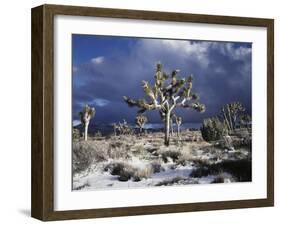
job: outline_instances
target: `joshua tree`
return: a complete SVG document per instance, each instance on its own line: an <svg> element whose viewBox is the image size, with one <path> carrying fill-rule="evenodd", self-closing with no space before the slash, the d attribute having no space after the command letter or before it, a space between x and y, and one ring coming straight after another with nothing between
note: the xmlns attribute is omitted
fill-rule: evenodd
<svg viewBox="0 0 281 226"><path fill-rule="evenodd" d="M177 125L177 136L181 135L180 134L180 127L182 123L182 117L179 116L178 118L176 115L174 115L175 121Z"/></svg>
<svg viewBox="0 0 281 226"><path fill-rule="evenodd" d="M236 128L237 124L237 120L240 115L246 110L240 102L231 102L233 103L226 104L226 105L222 107L222 116L227 126L229 131L233 131Z"/></svg>
<svg viewBox="0 0 281 226"><path fill-rule="evenodd" d="M143 126L147 123L148 120L146 116L142 115L137 115L135 119L135 122L136 124L139 128L139 132L142 133Z"/></svg>
<svg viewBox="0 0 281 226"><path fill-rule="evenodd" d="M114 136L117 136L118 125L115 123L112 124L112 125L114 132Z"/></svg>
<svg viewBox="0 0 281 226"><path fill-rule="evenodd" d="M117 130L119 133L119 135L131 134L133 133L131 128L129 126L126 120L124 118L122 123L120 122L117 123L119 124L115 124L114 122L113 126L115 135L117 135Z"/></svg>
<svg viewBox="0 0 281 226"><path fill-rule="evenodd" d="M162 66L159 62L156 67L155 82L152 86L147 81L143 81L143 89L145 93L146 98L135 100L125 96L124 97L125 102L131 107L139 107L139 113L143 113L148 110L158 110L165 124L165 137L164 142L167 147L169 144L170 132L170 121L171 115L176 108L191 108L196 110L199 112L204 112L206 106L197 102L198 98L196 94L191 92L192 88L192 83L193 79L191 75L186 78L181 79L177 78L178 70L173 71L170 76L163 71L162 70Z"/></svg>
<svg viewBox="0 0 281 226"><path fill-rule="evenodd" d="M83 111L78 114L80 114L80 118L81 122L83 125L85 130L84 133L84 140L87 141L88 128L90 120L95 116L95 108L90 108L89 105L86 105L83 110Z"/></svg>

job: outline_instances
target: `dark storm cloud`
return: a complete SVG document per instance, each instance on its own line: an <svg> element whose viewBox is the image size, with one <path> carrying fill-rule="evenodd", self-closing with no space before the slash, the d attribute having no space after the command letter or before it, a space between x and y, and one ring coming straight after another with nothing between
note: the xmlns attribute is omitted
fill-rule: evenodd
<svg viewBox="0 0 281 226"><path fill-rule="evenodd" d="M198 122L207 117L217 114L223 105L232 101L241 101L246 107L251 114L251 45L247 43L213 42L197 41L162 40L156 39L134 39L134 42L127 38L129 45L124 42L120 45L116 46L111 41L105 42L107 48L111 45L112 50L102 55L93 54L93 56L82 63L73 65L73 119L78 119L78 113L85 104L87 103L96 108L96 114L95 121L106 122L120 121L124 118L133 122L137 109L130 108L122 101L122 96L129 96L135 98L140 98L144 96L141 86L141 81L146 80L152 83L155 70L155 65L159 60L164 66L164 70L169 73L175 69L180 69L180 76L185 77L193 73L194 78L194 83L193 90L200 95L200 101L206 105L206 112L202 114L189 110L179 110L178 113L183 117L186 122ZM158 112L148 113L150 122L160 122ZM105 37L97 37L93 36L92 43L96 40ZM79 58L79 47L74 58ZM75 43L78 47L80 43Z"/></svg>

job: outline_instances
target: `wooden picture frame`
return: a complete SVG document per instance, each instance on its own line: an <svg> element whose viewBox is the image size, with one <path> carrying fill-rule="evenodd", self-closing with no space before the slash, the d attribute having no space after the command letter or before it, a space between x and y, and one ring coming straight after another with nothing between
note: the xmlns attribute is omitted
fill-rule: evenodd
<svg viewBox="0 0 281 226"><path fill-rule="evenodd" d="M176 13L144 11L117 9L84 7L53 5L43 5L32 9L32 123L32 196L31 209L32 217L45 221L56 220L91 218L123 216L150 214L157 214L181 212L244 208L274 206L274 19L269 19L253 18L222 16ZM65 211L54 211L54 140L53 136L54 132L54 15L62 15L115 18L138 19L143 20L166 21L213 24L222 25L233 25L263 27L267 29L267 161L267 198L260 199L191 203L183 203L164 205L111 208L91 209L81 209Z"/></svg>

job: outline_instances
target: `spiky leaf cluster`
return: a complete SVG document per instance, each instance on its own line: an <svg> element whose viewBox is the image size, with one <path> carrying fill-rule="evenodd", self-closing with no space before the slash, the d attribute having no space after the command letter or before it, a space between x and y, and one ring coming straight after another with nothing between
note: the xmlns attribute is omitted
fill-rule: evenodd
<svg viewBox="0 0 281 226"><path fill-rule="evenodd" d="M146 116L142 115L137 115L135 119L135 122L138 127L141 128L146 124L148 120Z"/></svg>
<svg viewBox="0 0 281 226"><path fill-rule="evenodd" d="M182 124L182 117L179 116L179 117L175 115L174 114L175 121L178 126Z"/></svg>
<svg viewBox="0 0 281 226"><path fill-rule="evenodd" d="M195 93L192 92L193 81L193 77L189 76L186 78L178 78L179 70L175 70L169 75L162 70L162 66L159 62L156 66L156 72L154 78L154 84L152 85L147 81L143 81L143 85L142 87L145 94L145 98L135 100L129 97L124 96L125 102L131 107L135 107L139 108L139 113L143 113L148 110L159 110L161 118L165 117L168 112L171 113L176 107L187 108L193 109L199 112L205 112L205 105L198 102L199 96Z"/></svg>
<svg viewBox="0 0 281 226"><path fill-rule="evenodd" d="M85 125L86 121L89 120L94 117L96 112L95 108L91 108L89 105L85 105L85 107L84 107L82 112L79 112L80 118L81 123L84 125Z"/></svg>

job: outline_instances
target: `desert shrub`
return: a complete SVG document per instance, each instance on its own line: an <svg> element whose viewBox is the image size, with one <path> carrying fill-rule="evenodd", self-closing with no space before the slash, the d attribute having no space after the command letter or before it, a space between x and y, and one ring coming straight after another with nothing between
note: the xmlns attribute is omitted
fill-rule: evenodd
<svg viewBox="0 0 281 226"><path fill-rule="evenodd" d="M149 153L145 148L143 144L137 144L139 145L135 145L133 148L133 149L131 148L127 148L134 154L132 155L137 156L142 159L146 158L149 154Z"/></svg>
<svg viewBox="0 0 281 226"><path fill-rule="evenodd" d="M118 124L114 124L115 130L116 130L116 134L123 135L130 135L134 134L134 132L133 128L131 128L128 124L126 120L123 120L123 122L119 122Z"/></svg>
<svg viewBox="0 0 281 226"><path fill-rule="evenodd" d="M151 165L153 172L153 173L157 173L161 172L162 168L163 169L160 162L156 161L153 161L151 164Z"/></svg>
<svg viewBox="0 0 281 226"><path fill-rule="evenodd" d="M218 164L216 164L224 170L224 171L230 173L234 178L235 176L236 181L243 182L251 181L252 179L252 165L251 161L246 159L241 159L243 160L229 161L225 161Z"/></svg>
<svg viewBox="0 0 281 226"><path fill-rule="evenodd" d="M191 177L198 178L207 176L212 175L216 175L220 174L224 172L228 173L234 177L235 181L243 182L252 180L252 174L251 161L246 159L242 160L228 160L218 163L214 164L210 164L204 163L192 171L190 175Z"/></svg>
<svg viewBox="0 0 281 226"><path fill-rule="evenodd" d="M224 178L219 176L215 178L211 183L224 183Z"/></svg>
<svg viewBox="0 0 281 226"><path fill-rule="evenodd" d="M98 131L93 135L98 138L102 137L102 133L99 131Z"/></svg>
<svg viewBox="0 0 281 226"><path fill-rule="evenodd" d="M118 180L123 181L128 181L132 176L133 178L135 169L130 165L124 162L110 162L104 169L105 171L109 171L111 175L119 175Z"/></svg>
<svg viewBox="0 0 281 226"><path fill-rule="evenodd" d="M109 147L115 149L113 148L118 148L122 146L123 144L123 142L119 141L114 141L110 143Z"/></svg>
<svg viewBox="0 0 281 226"><path fill-rule="evenodd" d="M171 179L167 179L160 182L155 185L156 186L167 186L172 185L179 182L180 181L186 179L184 178L179 176Z"/></svg>
<svg viewBox="0 0 281 226"><path fill-rule="evenodd" d="M217 118L208 118L203 121L203 124L201 128L200 128L202 136L205 141L214 141L222 139L223 137L227 132L227 126Z"/></svg>
<svg viewBox="0 0 281 226"><path fill-rule="evenodd" d="M168 151L164 151L162 154L162 158L165 163L167 163L169 159L169 158L173 160L175 162L177 161L182 154L180 151L176 150L166 150Z"/></svg>
<svg viewBox="0 0 281 226"><path fill-rule="evenodd" d="M192 158L191 160L194 165L198 167L200 167L208 165L208 160L206 159L196 158Z"/></svg>
<svg viewBox="0 0 281 226"><path fill-rule="evenodd" d="M132 179L131 178L134 174L133 175L132 171L128 170L128 169L127 167L127 171L125 167L120 173L119 177L118 178L119 181L125 181L123 182L130 180L128 179Z"/></svg>
<svg viewBox="0 0 281 226"><path fill-rule="evenodd" d="M180 165L185 166L187 163L188 162L191 160L191 154L188 152L182 152L182 154L181 154L176 162L179 166Z"/></svg>
<svg viewBox="0 0 281 226"><path fill-rule="evenodd" d="M205 177L209 175L214 175L219 173L218 168L214 167L214 165L209 165L211 166L202 166L198 168L193 170L190 175L191 177L198 178Z"/></svg>
<svg viewBox="0 0 281 226"><path fill-rule="evenodd" d="M234 139L232 143L233 143L234 148L238 149L244 147L251 149L252 145L252 140L251 136L246 136L248 137Z"/></svg>
<svg viewBox="0 0 281 226"><path fill-rule="evenodd" d="M104 171L106 171L110 172L111 175L119 175L121 171L122 171L124 167L124 163L120 162L112 162L105 166Z"/></svg>
<svg viewBox="0 0 281 226"><path fill-rule="evenodd" d="M128 158L128 150L129 148L126 144L119 141L111 141L109 145L108 154L109 158L114 159L123 159Z"/></svg>
<svg viewBox="0 0 281 226"><path fill-rule="evenodd" d="M79 129L75 128L73 128L72 131L73 137L72 135L73 139L74 139L78 140L80 137L80 133Z"/></svg>
<svg viewBox="0 0 281 226"><path fill-rule="evenodd" d="M192 178L188 178L177 176L179 177L175 177L170 179L166 179L162 181L157 183L157 184L154 185L156 186L169 186L177 184L181 185L190 184L198 184L198 180Z"/></svg>
<svg viewBox="0 0 281 226"><path fill-rule="evenodd" d="M235 181L232 176L226 173L221 173L217 175L211 183L222 183L233 182Z"/></svg>
<svg viewBox="0 0 281 226"><path fill-rule="evenodd" d="M73 174L78 173L87 169L91 166L93 162L97 162L106 161L108 158L107 149L108 151L108 146L106 142L100 142L98 143L90 141L81 141L79 142L74 142L73 145L73 155L72 159L73 163Z"/></svg>

